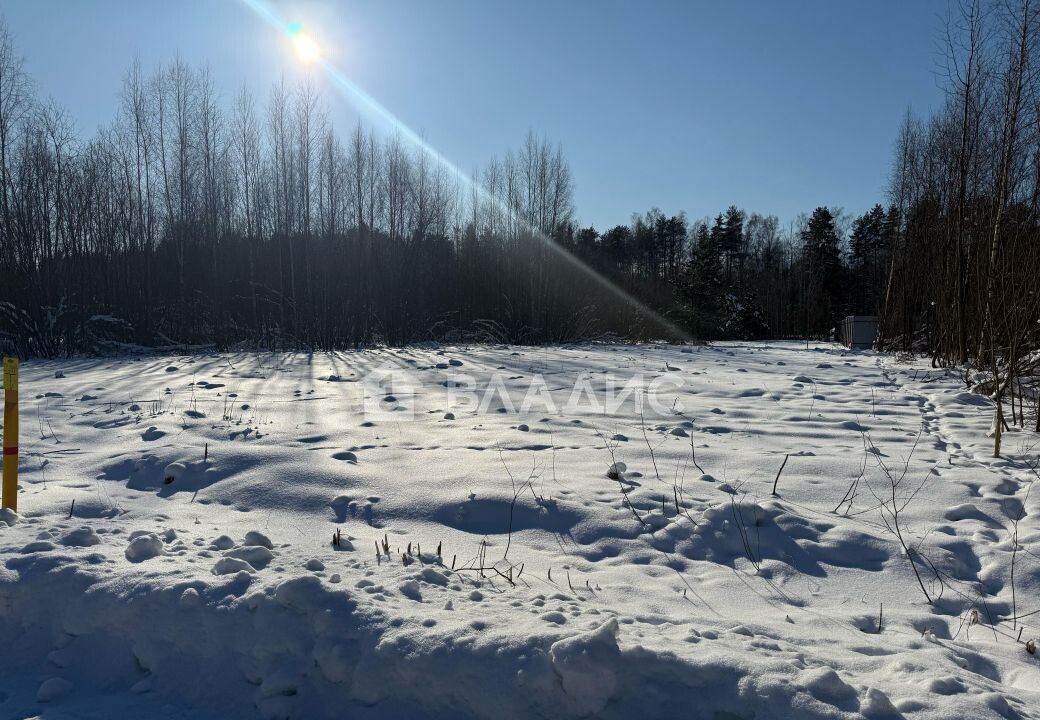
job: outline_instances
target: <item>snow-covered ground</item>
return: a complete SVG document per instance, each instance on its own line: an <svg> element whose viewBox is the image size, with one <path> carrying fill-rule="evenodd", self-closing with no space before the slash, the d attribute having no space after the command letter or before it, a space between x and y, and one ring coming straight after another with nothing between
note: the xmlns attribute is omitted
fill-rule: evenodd
<svg viewBox="0 0 1040 720"><path fill-rule="evenodd" d="M328 354L241 354L24 363L22 372L21 513L0 518L0 718L629 718L1040 717L1040 665L1024 644L1040 634L1040 492L1030 494L1036 435L1010 432L1003 461L990 458L990 402L964 391L958 375L882 355L783 343L705 347L645 346L427 348ZM916 555L923 590L895 530ZM615 381L630 391L620 404L610 402ZM656 400L637 410L637 384ZM380 375L393 375L393 386L372 390Z"/></svg>

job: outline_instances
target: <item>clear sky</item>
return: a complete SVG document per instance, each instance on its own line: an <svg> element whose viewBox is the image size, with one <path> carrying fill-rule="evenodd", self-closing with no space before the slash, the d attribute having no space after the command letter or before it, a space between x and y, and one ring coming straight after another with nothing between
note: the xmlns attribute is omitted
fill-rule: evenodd
<svg viewBox="0 0 1040 720"><path fill-rule="evenodd" d="M330 62L463 169L470 170L521 142L529 127L562 145L574 173L578 218L603 230L655 205L668 213L684 210L693 218L714 214L732 204L787 220L823 204L859 213L882 198L895 136L906 106L925 113L942 101L936 78L938 38L947 0L512 0L276 0L270 4L288 20L297 20L318 39ZM71 110L84 134L112 120L122 75L136 53L147 70L180 55L193 64L207 63L226 100L245 82L262 98L276 79L304 72L285 39L239 0L0 0L0 8L40 92ZM345 129L355 124L358 111L326 85L329 113Z"/></svg>

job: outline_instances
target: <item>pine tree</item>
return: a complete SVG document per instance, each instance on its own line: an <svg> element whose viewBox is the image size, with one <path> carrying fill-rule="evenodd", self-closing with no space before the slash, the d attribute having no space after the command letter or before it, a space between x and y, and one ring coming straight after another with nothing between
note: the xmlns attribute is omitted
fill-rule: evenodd
<svg viewBox="0 0 1040 720"><path fill-rule="evenodd" d="M710 233L704 224L700 224L696 232L686 273L680 284L680 302L689 327L696 337L703 339L715 339L720 335L722 324L721 254L718 247L724 221L719 215Z"/></svg>
<svg viewBox="0 0 1040 720"><path fill-rule="evenodd" d="M853 303L852 310L858 314L877 314L880 300L882 271L881 265L885 242L886 213L880 205L875 205L872 209L856 219L850 239Z"/></svg>
<svg viewBox="0 0 1040 720"><path fill-rule="evenodd" d="M832 213L825 207L817 207L801 234L803 245L803 261L807 275L806 286L805 331L807 335L827 335L836 328L844 310L843 284L845 272L842 265L840 242Z"/></svg>
<svg viewBox="0 0 1040 720"><path fill-rule="evenodd" d="M726 283L727 288L732 288L734 283L734 266L736 266L738 278L742 273L744 250L744 242L743 229L745 217L744 212L731 204L725 214L725 219L720 228L719 243L719 250L724 255Z"/></svg>
<svg viewBox="0 0 1040 720"><path fill-rule="evenodd" d="M618 271L631 272L632 248L632 231L627 225L618 225L604 233L601 240L601 245Z"/></svg>

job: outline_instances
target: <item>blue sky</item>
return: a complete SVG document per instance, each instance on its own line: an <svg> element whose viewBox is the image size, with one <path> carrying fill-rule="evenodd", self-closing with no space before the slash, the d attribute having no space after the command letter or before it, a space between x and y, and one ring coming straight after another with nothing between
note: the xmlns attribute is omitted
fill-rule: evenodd
<svg viewBox="0 0 1040 720"><path fill-rule="evenodd" d="M578 218L603 230L655 205L668 213L684 210L693 218L717 213L731 203L787 221L822 204L859 212L882 199L894 138L906 106L925 113L939 103L936 42L947 7L945 0L769 0L732 2L580 0L325 0L271 3L288 20L297 20L318 39L331 62L465 171L521 143L529 127L562 145L574 172ZM147 69L180 55L192 64L206 63L228 101L244 81L262 98L276 79L304 72L285 39L237 0L0 0L0 7L40 91L72 111L84 133L112 119L123 73L136 53ZM326 85L330 116L345 129L355 124L358 111Z"/></svg>

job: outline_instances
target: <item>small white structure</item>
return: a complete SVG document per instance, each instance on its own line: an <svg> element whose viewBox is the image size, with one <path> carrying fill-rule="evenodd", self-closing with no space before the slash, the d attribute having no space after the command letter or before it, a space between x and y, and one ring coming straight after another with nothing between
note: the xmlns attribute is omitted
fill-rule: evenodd
<svg viewBox="0 0 1040 720"><path fill-rule="evenodd" d="M878 316L849 316L845 317L841 324L841 337L843 344L851 349L868 349L872 348L877 334Z"/></svg>

